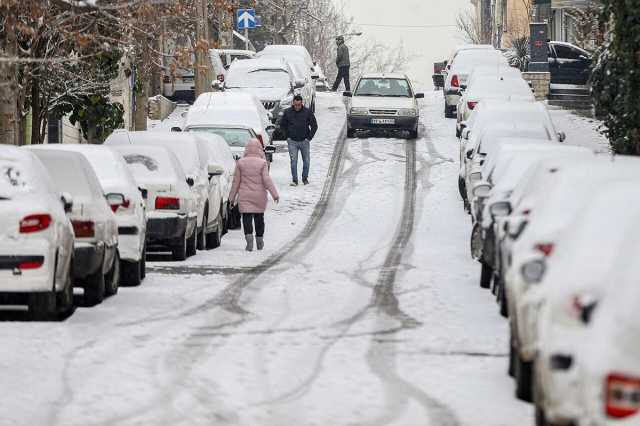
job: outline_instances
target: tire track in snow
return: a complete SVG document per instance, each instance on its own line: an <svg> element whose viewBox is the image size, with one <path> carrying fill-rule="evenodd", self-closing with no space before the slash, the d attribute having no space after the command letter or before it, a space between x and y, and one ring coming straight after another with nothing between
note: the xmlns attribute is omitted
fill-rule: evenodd
<svg viewBox="0 0 640 426"><path fill-rule="evenodd" d="M388 334L392 335L402 330L419 327L421 323L406 314L401 310L395 291L395 283L403 257L412 237L415 223L417 183L416 160L416 141L408 141L406 145L406 163L403 214L395 236L373 291L372 306L400 322L402 326L389 330ZM385 386L389 411L373 420L370 424L377 425L387 425L400 417L412 399L422 406L430 419L429 425L448 426L458 426L459 422L454 412L436 399L400 376L397 372L396 365L397 359L396 340L381 342L375 337L371 342L366 358L372 373L378 377Z"/></svg>

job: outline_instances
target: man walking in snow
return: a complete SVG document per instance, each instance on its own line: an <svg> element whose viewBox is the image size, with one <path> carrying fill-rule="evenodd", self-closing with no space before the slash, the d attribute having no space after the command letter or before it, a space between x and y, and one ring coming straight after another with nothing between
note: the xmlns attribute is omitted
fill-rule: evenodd
<svg viewBox="0 0 640 426"><path fill-rule="evenodd" d="M349 78L350 68L350 59L349 50L345 43L344 37L339 35L336 39L337 49L336 64L338 69L338 73L335 82L333 86L333 91L336 92L340 84L341 80L344 80L345 90L350 92L350 82Z"/></svg>
<svg viewBox="0 0 640 426"><path fill-rule="evenodd" d="M291 162L292 186L298 186L298 170L297 165L299 153L301 153L303 162L302 179L304 185L308 184L308 178L310 166L310 143L318 129L317 121L311 110L303 105L303 99L301 95L296 95L293 100L293 105L284 111L280 124L281 131L286 135Z"/></svg>

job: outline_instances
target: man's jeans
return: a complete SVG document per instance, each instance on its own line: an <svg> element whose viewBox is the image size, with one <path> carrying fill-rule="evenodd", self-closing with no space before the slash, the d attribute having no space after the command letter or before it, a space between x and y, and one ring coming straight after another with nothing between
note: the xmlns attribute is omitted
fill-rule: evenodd
<svg viewBox="0 0 640 426"><path fill-rule="evenodd" d="M293 182L298 182L298 172L297 168L298 160L298 153L301 152L303 163L302 177L303 181L308 179L310 164L310 144L309 140L297 141L288 138L288 147L291 163L291 173Z"/></svg>

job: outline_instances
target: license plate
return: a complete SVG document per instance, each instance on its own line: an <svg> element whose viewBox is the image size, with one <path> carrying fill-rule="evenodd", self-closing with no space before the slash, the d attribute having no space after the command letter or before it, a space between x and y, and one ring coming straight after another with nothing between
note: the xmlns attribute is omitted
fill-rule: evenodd
<svg viewBox="0 0 640 426"><path fill-rule="evenodd" d="M384 119L375 118L371 119L371 124L395 124L395 119Z"/></svg>

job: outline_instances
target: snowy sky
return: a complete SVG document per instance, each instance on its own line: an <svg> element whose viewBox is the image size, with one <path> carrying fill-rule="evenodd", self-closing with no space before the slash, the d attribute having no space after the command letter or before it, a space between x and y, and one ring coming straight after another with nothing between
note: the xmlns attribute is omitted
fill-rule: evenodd
<svg viewBox="0 0 640 426"><path fill-rule="evenodd" d="M344 0L345 13L354 17L357 24L361 24L360 28L364 33L363 37L373 38L380 42L384 42L394 47L402 39L406 51L413 56L417 56L407 71L412 79L425 85L430 85L433 66L433 62L444 60L450 53L451 49L462 42L455 27L455 19L459 11L472 7L469 0ZM404 28L395 26L416 26L429 25L453 25L450 27L420 28ZM380 27L363 24L390 25L393 27ZM341 0L334 0L339 4Z"/></svg>

